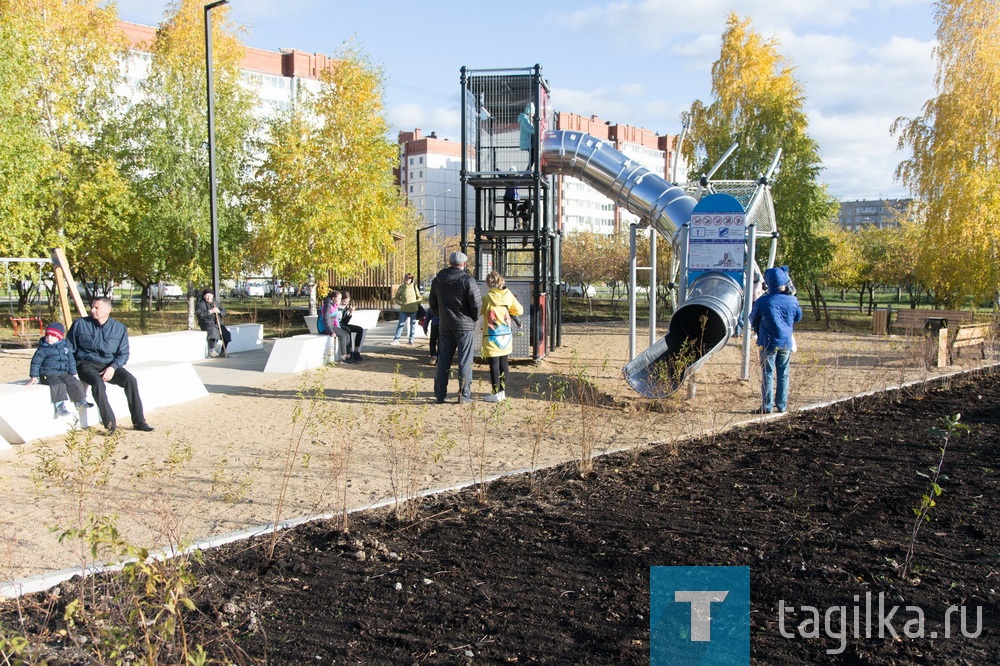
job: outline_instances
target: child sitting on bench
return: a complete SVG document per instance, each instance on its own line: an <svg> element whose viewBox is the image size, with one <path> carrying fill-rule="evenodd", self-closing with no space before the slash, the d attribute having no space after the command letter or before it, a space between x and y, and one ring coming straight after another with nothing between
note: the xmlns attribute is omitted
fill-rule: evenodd
<svg viewBox="0 0 1000 666"><path fill-rule="evenodd" d="M64 406L68 397L72 399L77 409L81 410L94 405L86 401L86 388L76 376L77 368L73 351L65 341L65 328L61 323L55 322L47 326L30 363L28 387L40 382L50 387L50 397L54 407L54 418L68 416L72 413Z"/></svg>

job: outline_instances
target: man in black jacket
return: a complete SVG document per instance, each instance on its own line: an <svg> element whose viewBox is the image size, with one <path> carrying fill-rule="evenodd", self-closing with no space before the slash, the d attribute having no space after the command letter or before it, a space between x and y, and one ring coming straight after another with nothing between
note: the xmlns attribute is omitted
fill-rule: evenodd
<svg viewBox="0 0 1000 666"><path fill-rule="evenodd" d="M465 270L468 258L463 252L453 252L449 259L449 267L441 270L433 280L429 300L430 311L439 318L438 358L434 384L435 399L438 404L444 403L447 393L448 378L452 361L457 351L458 359L460 404L471 402L472 366L475 330L481 306L481 295L477 283Z"/></svg>
<svg viewBox="0 0 1000 666"><path fill-rule="evenodd" d="M108 401L106 383L111 383L124 389L134 429L146 432L155 430L145 420L136 379L124 367L129 357L129 343L126 325L110 317L111 301L106 298L97 298L92 303L91 316L75 320L66 336L74 350L80 380L91 386L91 392L98 406L102 422L110 435L116 431L116 417Z"/></svg>

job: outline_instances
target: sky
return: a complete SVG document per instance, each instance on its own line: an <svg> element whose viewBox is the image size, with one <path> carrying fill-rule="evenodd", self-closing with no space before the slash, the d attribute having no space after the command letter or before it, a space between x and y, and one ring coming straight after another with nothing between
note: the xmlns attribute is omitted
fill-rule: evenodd
<svg viewBox="0 0 1000 666"><path fill-rule="evenodd" d="M472 69L527 68L539 64L551 90L552 108L670 134L681 133L681 115L696 99L711 104L711 65L718 57L728 12L751 19L753 30L778 42L777 50L788 60L805 92L810 136L818 143L824 168L821 177L837 199L872 199L910 196L894 175L897 164L907 157L889 131L894 119L918 117L925 102L933 97L935 28L930 0L634 0L508 0L498 3L433 0L364 2L341 0L230 0L229 17L246 27L245 44L269 50L292 49L334 55L349 42L384 70L387 115L394 139L398 131L436 132L439 138L459 139L460 67ZM169 3L152 0L118 0L120 19L153 26L161 21Z"/></svg>

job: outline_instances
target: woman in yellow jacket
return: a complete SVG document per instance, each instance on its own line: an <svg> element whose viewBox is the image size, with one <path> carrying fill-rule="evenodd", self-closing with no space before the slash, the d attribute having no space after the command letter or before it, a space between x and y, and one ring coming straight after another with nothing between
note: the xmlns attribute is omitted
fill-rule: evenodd
<svg viewBox="0 0 1000 666"><path fill-rule="evenodd" d="M406 328L407 321L409 323L408 338L408 344L414 344L414 337L416 328L417 314L420 308L422 297L418 287L414 283L414 277L412 273L406 273L404 283L400 285L395 294L395 301L400 308L398 323L391 345L399 345L401 336Z"/></svg>
<svg viewBox="0 0 1000 666"><path fill-rule="evenodd" d="M497 271L491 271L486 278L486 283L489 289L482 302L481 314L483 318L482 356L489 360L492 389L492 393L483 399L487 402L499 402L505 400L505 381L509 370L508 357L512 351L513 339L511 324L513 318L523 314L523 308L516 298L505 286L505 280Z"/></svg>

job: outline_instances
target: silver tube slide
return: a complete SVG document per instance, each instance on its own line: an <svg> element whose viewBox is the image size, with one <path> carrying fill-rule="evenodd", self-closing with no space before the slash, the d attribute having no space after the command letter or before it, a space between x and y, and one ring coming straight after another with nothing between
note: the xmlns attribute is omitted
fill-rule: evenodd
<svg viewBox="0 0 1000 666"><path fill-rule="evenodd" d="M631 212L647 220L665 237L672 240L679 228L689 220L696 201L681 189L622 153L606 142L585 133L560 130L546 132L541 143L541 162L543 171L548 174L562 174L578 178Z"/></svg>
<svg viewBox="0 0 1000 666"><path fill-rule="evenodd" d="M691 285L687 299L671 318L667 335L630 362L623 370L627 382L639 393L652 398L663 398L674 392L717 350L723 348L736 329L743 303L743 289L734 279L722 273L709 272L702 275ZM578 178L631 212L649 221L658 232L673 242L678 231L689 222L696 200L677 187L596 137L573 131L547 131L541 141L541 167L546 174L563 174Z"/></svg>

